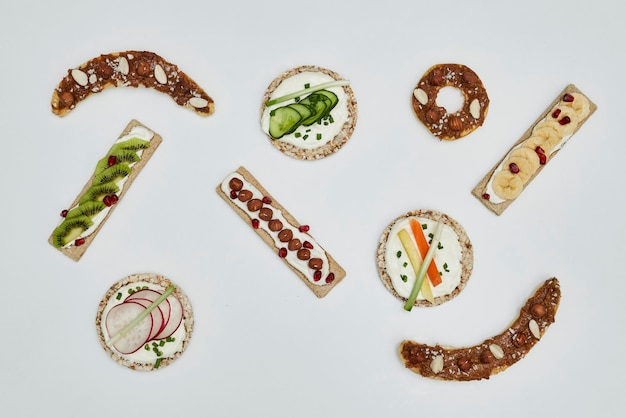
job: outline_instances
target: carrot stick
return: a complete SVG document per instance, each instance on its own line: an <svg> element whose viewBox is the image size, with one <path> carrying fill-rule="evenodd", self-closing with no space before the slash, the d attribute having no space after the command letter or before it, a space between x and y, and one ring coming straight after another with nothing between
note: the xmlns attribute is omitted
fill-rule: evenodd
<svg viewBox="0 0 626 418"><path fill-rule="evenodd" d="M421 224L415 218L411 218L409 221L411 229L418 247L420 253L423 259L428 251L429 247L422 228ZM429 266L428 265L427 275L432 285L435 287L440 284L441 284L442 280L434 258L433 258Z"/></svg>

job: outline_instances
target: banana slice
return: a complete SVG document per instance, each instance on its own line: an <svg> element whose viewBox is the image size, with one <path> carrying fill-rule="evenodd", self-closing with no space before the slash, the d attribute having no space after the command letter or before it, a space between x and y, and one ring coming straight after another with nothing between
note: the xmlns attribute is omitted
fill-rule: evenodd
<svg viewBox="0 0 626 418"><path fill-rule="evenodd" d="M508 158L506 162L504 163L503 170L507 170L507 169L513 173L518 175L524 184L528 181L534 172L533 168L529 160L523 157L519 156L513 156ZM517 172L514 171L514 167L517 167Z"/></svg>
<svg viewBox="0 0 626 418"><path fill-rule="evenodd" d="M536 128L533 132L533 136L542 138L542 142L539 146L543 149L548 156L554 149L562 140L561 132L559 131L560 127L559 123L555 121L546 121L538 124Z"/></svg>
<svg viewBox="0 0 626 418"><path fill-rule="evenodd" d="M510 158L517 157L521 158L527 161L530 167L529 166L528 172L532 175L538 168L540 164L538 156L534 149L532 149L525 147L519 147L511 151Z"/></svg>
<svg viewBox="0 0 626 418"><path fill-rule="evenodd" d="M536 152L537 147L542 147L540 148L546 152L546 151L544 147L544 142L546 142L544 137L540 135L536 135L533 133L529 138L522 143L522 147L532 150L534 152Z"/></svg>
<svg viewBox="0 0 626 418"><path fill-rule="evenodd" d="M558 122L558 129L562 136L567 136L572 134L578 125L579 118L578 114L572 107L564 105L559 105L550 113L546 116L546 121L551 122ZM569 121L566 119L569 118Z"/></svg>
<svg viewBox="0 0 626 418"><path fill-rule="evenodd" d="M564 101L565 105L572 107L578 115L581 121L589 115L590 111L590 103L588 99L583 95L579 93L573 92L569 94L574 98L573 101Z"/></svg>
<svg viewBox="0 0 626 418"><path fill-rule="evenodd" d="M514 199L520 194L524 187L524 183L519 175L515 174L508 170L502 170L495 175L493 179L492 186L495 194L502 199Z"/></svg>

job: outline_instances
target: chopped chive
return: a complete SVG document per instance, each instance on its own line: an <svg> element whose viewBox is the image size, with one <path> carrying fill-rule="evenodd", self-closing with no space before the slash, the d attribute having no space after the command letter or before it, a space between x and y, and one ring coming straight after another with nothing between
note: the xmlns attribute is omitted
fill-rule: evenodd
<svg viewBox="0 0 626 418"><path fill-rule="evenodd" d="M396 255L398 259L399 258L400 258L402 254L402 253L401 251L397 251Z"/></svg>
<svg viewBox="0 0 626 418"><path fill-rule="evenodd" d="M328 126L329 123L326 121L325 120L323 124L325 125L323 126Z"/></svg>
<svg viewBox="0 0 626 418"><path fill-rule="evenodd" d="M333 119L332 115L329 115L328 121L330 122L328 123L334 123L334 119Z"/></svg>
<svg viewBox="0 0 626 418"><path fill-rule="evenodd" d="M427 225L426 223L425 223L421 225L423 230L426 230L428 226Z"/></svg>
<svg viewBox="0 0 626 418"><path fill-rule="evenodd" d="M408 278L406 275L401 275L401 278L403 282L407 282Z"/></svg>
<svg viewBox="0 0 626 418"><path fill-rule="evenodd" d="M152 344L153 347L157 347L158 344L157 343L153 341Z"/></svg>
<svg viewBox="0 0 626 418"><path fill-rule="evenodd" d="M159 347L160 345L161 347L165 345L165 340L161 340L159 343Z"/></svg>
<svg viewBox="0 0 626 418"><path fill-rule="evenodd" d="M440 243L442 242L439 242L437 248L439 249L443 249L444 248L442 244Z"/></svg>
<svg viewBox="0 0 626 418"><path fill-rule="evenodd" d="M448 272L450 271L449 268L448 264L446 263L445 262L443 266L444 270L444 271Z"/></svg>
<svg viewBox="0 0 626 418"><path fill-rule="evenodd" d="M297 138L301 137L301 133L299 132L297 132L293 135Z"/></svg>
<svg viewBox="0 0 626 418"><path fill-rule="evenodd" d="M144 347L144 348L146 351L150 351L150 347L149 344L146 344Z"/></svg>
<svg viewBox="0 0 626 418"><path fill-rule="evenodd" d="M306 134L303 136L303 140L306 140L309 136L310 135Z"/></svg>
<svg viewBox="0 0 626 418"><path fill-rule="evenodd" d="M162 358L157 358L156 362L155 363L154 369L155 367L155 369L160 367L162 360Z"/></svg>
<svg viewBox="0 0 626 418"><path fill-rule="evenodd" d="M319 140L323 139L322 138L322 134L321 133L317 133L316 135L316 139Z"/></svg>
<svg viewBox="0 0 626 418"><path fill-rule="evenodd" d="M128 291L129 294L133 294L134 292L135 291L131 288L129 288Z"/></svg>
<svg viewBox="0 0 626 418"><path fill-rule="evenodd" d="M406 268L408 265L407 261L406 263L405 261L403 264L403 268L404 266Z"/></svg>
<svg viewBox="0 0 626 418"><path fill-rule="evenodd" d="M305 90L306 89L310 88L310 83L305 83L304 86Z"/></svg>
<svg viewBox="0 0 626 418"><path fill-rule="evenodd" d="M116 299L119 300L121 299L122 295L119 291L116 296Z"/></svg>
<svg viewBox="0 0 626 418"><path fill-rule="evenodd" d="M305 132L307 132L307 133L311 131L310 127L309 129L306 129Z"/></svg>

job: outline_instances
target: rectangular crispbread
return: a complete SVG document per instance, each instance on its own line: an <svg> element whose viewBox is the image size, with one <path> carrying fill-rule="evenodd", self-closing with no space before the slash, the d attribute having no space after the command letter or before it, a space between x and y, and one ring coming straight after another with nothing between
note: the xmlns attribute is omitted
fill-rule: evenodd
<svg viewBox="0 0 626 418"><path fill-rule="evenodd" d="M110 207L110 209L102 221L97 227L89 236L85 237L85 243L79 246L73 245L66 248L57 248L64 254L75 261L79 261L82 256L91 244L100 230L117 207L137 176L152 156L162 141L161 136L136 120L131 120L124 130L119 136L118 139L130 133L131 129L137 126L142 126L151 131L154 135L150 142L150 146L142 151L140 160L131 167L131 171L125 184L118 194L118 202ZM84 186L73 202L68 207L68 209L76 206L81 198L87 190L91 187L95 174L93 174ZM52 233L47 241L54 246L53 241L53 235Z"/></svg>
<svg viewBox="0 0 626 418"><path fill-rule="evenodd" d="M577 93L583 95L589 102L589 113L585 118L579 121L574 131L567 140L571 138L597 109L596 105L574 85L570 84L559 93L555 99L537 119L511 147L475 187L471 193L485 206L494 213L498 215L502 214L517 198L509 199L499 203L494 203L483 197L486 192L488 183L498 168L504 161L508 154L516 147L530 137L535 126L546 118L551 111L556 107L566 93ZM544 165L540 165L538 169L532 174L530 178L524 185L524 189L528 186L544 167ZM560 148L551 153L547 160L548 163L558 153ZM564 142L561 147L565 144Z"/></svg>
<svg viewBox="0 0 626 418"><path fill-rule="evenodd" d="M288 262L286 258L281 259L307 286L317 297L322 298L338 283L344 278L346 274L344 270L334 259L329 253L322 249L326 255L329 265L329 271L334 275L334 279L329 283L325 283L325 278L322 277L319 285L311 282L307 277ZM264 205L275 211L280 211L289 225L283 227L297 230L301 225L277 200L273 198L269 192L260 184L252 174L243 167L239 167L236 171L227 177L225 181L233 174L238 174L257 189L265 197L272 201ZM222 182L216 188L217 193L221 196L258 236L277 254L280 250L268 232L261 227L257 228L252 227L252 218L250 212L242 209L235 204L233 198L222 190ZM305 234L315 241L313 237L306 231Z"/></svg>

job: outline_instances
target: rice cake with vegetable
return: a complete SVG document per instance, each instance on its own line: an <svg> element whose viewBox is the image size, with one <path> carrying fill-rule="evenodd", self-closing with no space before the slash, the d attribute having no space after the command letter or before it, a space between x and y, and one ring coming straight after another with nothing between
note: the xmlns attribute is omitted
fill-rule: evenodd
<svg viewBox="0 0 626 418"><path fill-rule="evenodd" d="M353 134L357 120L357 103L349 83L336 72L317 66L300 66L284 72L269 85L263 97L263 104L261 110L261 127L274 146L287 155L301 160L314 160L324 158L338 151Z"/></svg>

